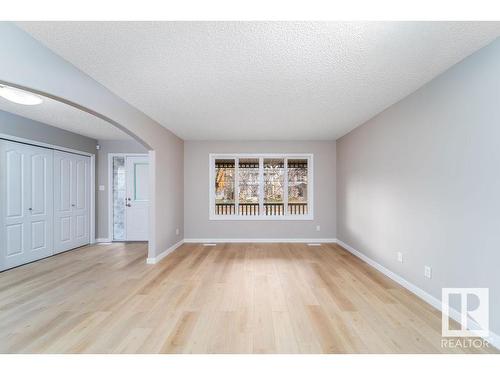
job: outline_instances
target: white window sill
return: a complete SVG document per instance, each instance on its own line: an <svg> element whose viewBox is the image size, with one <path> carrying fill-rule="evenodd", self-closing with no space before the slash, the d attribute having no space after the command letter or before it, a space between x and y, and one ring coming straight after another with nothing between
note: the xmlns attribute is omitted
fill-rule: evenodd
<svg viewBox="0 0 500 375"><path fill-rule="evenodd" d="M247 215L209 215L209 220L214 221L310 221L314 220L313 215L297 215L279 216L275 216L253 215L255 216Z"/></svg>

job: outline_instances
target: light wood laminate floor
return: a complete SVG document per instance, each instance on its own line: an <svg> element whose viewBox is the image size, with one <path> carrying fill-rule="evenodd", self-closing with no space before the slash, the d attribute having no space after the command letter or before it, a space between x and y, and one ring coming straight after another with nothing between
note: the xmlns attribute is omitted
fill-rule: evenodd
<svg viewBox="0 0 500 375"><path fill-rule="evenodd" d="M332 353L412 353L463 352L441 348L441 313L337 245L330 244L312 248L302 244L219 244L215 248L194 244L185 244L156 265L146 265L146 243L120 243L85 247L0 273L0 352L7 353Z"/></svg>

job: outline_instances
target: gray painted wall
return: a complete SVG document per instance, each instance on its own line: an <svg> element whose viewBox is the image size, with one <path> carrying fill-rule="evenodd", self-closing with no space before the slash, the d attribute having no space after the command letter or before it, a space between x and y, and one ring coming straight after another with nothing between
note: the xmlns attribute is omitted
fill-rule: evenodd
<svg viewBox="0 0 500 375"><path fill-rule="evenodd" d="M55 127L10 113L4 111L0 111L0 133L7 134L13 136L29 139L40 142L68 148L86 152L96 154L96 149L97 141L93 139Z"/></svg>
<svg viewBox="0 0 500 375"><path fill-rule="evenodd" d="M490 287L490 329L500 334L500 40L497 40L447 71L408 97L337 141L337 170L338 238L439 299L442 287ZM424 265L432 266L432 279L424 279ZM403 264L396 262L396 251L401 251L404 256Z"/></svg>
<svg viewBox="0 0 500 375"><path fill-rule="evenodd" d="M185 226L185 238L212 239L239 238L336 238L335 170L336 146L335 141L303 142L244 142L186 141L184 149L184 162L185 168L184 175L185 199L184 204ZM208 220L209 210L209 190L208 185L209 175L209 153L314 153L314 220L310 221L212 221ZM316 232L316 225L321 225L321 231Z"/></svg>
<svg viewBox="0 0 500 375"><path fill-rule="evenodd" d="M155 257L183 238L183 225L184 221L183 208L184 194L183 183L183 141L167 129L116 95L11 23L7 22L0 22L0 45L5 48L0 48L0 82L21 86L71 102L92 111L117 125L128 134L132 135L153 151L153 166L151 196L155 198L155 203L151 208L150 214L151 218L149 252L149 257ZM175 228L180 228L180 235L175 234Z"/></svg>
<svg viewBox="0 0 500 375"><path fill-rule="evenodd" d="M102 191L97 190L96 197L96 238L103 239L110 238L110 234L108 231L109 210L108 209L108 197L110 186L108 186L108 153L142 153L147 154L148 150L135 140L125 141L115 140L100 140L99 142L100 148L97 154L97 158L96 162L97 166L97 185L104 185L106 190Z"/></svg>

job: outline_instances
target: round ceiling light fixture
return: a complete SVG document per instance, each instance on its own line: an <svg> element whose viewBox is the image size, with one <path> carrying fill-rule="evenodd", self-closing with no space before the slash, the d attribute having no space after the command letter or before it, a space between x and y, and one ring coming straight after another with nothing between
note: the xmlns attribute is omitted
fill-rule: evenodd
<svg viewBox="0 0 500 375"><path fill-rule="evenodd" d="M30 93L26 91L11 87L7 86L0 85L0 97L1 97L14 103L24 105L37 105L43 102L42 98L37 95Z"/></svg>

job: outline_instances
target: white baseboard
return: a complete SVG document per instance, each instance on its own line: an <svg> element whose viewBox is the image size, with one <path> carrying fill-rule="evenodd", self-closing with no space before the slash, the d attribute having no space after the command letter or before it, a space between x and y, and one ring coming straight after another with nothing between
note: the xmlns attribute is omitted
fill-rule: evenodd
<svg viewBox="0 0 500 375"><path fill-rule="evenodd" d="M337 240L337 243L348 251L385 275L393 280L413 293L437 309L441 310L441 301L398 275L373 260L344 242L340 240Z"/></svg>
<svg viewBox="0 0 500 375"><path fill-rule="evenodd" d="M201 238L188 238L184 239L184 243L336 243L336 238L296 238L298 239L290 238L235 238L227 239Z"/></svg>
<svg viewBox="0 0 500 375"><path fill-rule="evenodd" d="M396 282L438 310L442 312L442 305L441 300L435 297L388 269L342 241L337 239L337 243L351 253ZM495 347L500 349L500 336L490 330L490 336L484 339ZM460 323L461 316L457 310L450 308L450 317L454 320ZM478 325L472 320L468 320L468 326L474 329L479 329Z"/></svg>
<svg viewBox="0 0 500 375"><path fill-rule="evenodd" d="M162 260L165 257L171 253L184 243L184 240L180 240L180 241L173 245L171 247L159 254L155 257L148 257L147 260L147 264L155 264Z"/></svg>
<svg viewBox="0 0 500 375"><path fill-rule="evenodd" d="M95 241L97 243L110 243L112 242L110 238L96 238Z"/></svg>

